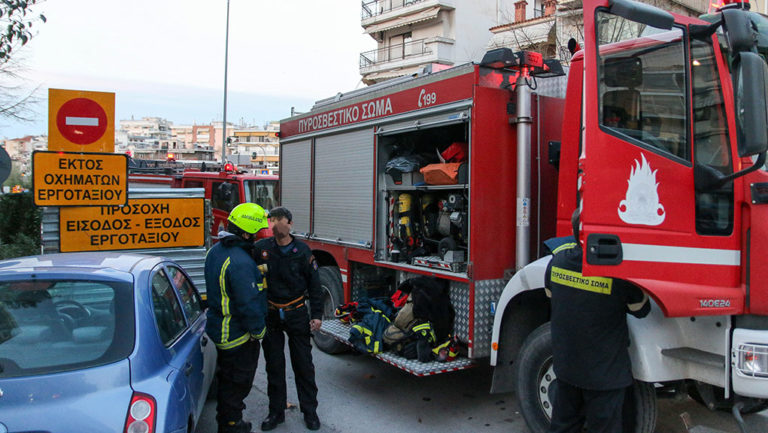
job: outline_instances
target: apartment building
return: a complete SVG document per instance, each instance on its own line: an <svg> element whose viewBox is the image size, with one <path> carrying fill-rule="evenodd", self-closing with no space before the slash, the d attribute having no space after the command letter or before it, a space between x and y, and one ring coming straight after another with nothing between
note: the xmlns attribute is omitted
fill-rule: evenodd
<svg viewBox="0 0 768 433"><path fill-rule="evenodd" d="M230 150L232 155L248 155L252 166L260 168L266 168L276 170L279 166L279 123L273 122L268 124L263 128L252 127L238 128L234 130L234 135L230 144Z"/></svg>
<svg viewBox="0 0 768 433"><path fill-rule="evenodd" d="M45 135L32 135L19 138L0 140L0 147L4 148L10 157L13 166L17 167L23 176L31 175L32 171L32 152L37 151L44 151L48 149L48 137Z"/></svg>
<svg viewBox="0 0 768 433"><path fill-rule="evenodd" d="M370 84L415 73L425 67L434 70L480 60L485 52L491 35L489 28L510 20L503 18L504 13L512 4L511 0L362 0L361 17L361 26L377 43L377 49L360 53L360 73L364 82Z"/></svg>
<svg viewBox="0 0 768 433"><path fill-rule="evenodd" d="M135 158L156 160L169 158L195 160L216 160L216 155L214 146L215 132L217 128L213 125L175 125L166 119L158 117L144 117L140 119L121 120L116 135L116 152L123 152L131 154ZM221 147L219 143L219 155Z"/></svg>
<svg viewBox="0 0 768 433"><path fill-rule="evenodd" d="M528 50L542 53L545 58L557 58L567 65L571 57L567 42L572 38L583 46L583 19L582 0L519 0L514 3L514 14L509 22L490 28L492 35L486 49L506 47L516 50ZM710 4L709 0L644 0L643 3L649 3L668 11L689 16L698 16L706 12ZM752 5L759 10L766 5Z"/></svg>

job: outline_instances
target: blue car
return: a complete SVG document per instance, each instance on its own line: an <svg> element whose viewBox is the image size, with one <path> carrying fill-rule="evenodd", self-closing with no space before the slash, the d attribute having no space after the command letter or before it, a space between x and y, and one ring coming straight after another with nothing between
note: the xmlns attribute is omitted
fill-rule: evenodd
<svg viewBox="0 0 768 433"><path fill-rule="evenodd" d="M184 271L174 262L162 258L136 254L102 253L72 253L19 258L0 261L0 433L31 432L97 433L114 432L144 433L155 432L193 432L197 423L215 372L216 347L204 333L206 317L197 291Z"/></svg>

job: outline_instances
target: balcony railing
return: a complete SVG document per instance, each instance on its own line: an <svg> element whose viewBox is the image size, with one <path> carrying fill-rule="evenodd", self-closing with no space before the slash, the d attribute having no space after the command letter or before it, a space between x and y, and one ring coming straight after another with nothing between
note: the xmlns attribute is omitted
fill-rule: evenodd
<svg viewBox="0 0 768 433"><path fill-rule="evenodd" d="M364 20L384 13L420 2L425 0L370 0L368 1L362 1L361 18Z"/></svg>
<svg viewBox="0 0 768 433"><path fill-rule="evenodd" d="M397 44L382 48L361 53L360 56L360 67L361 69L383 63L400 60L432 53L425 43L426 39L421 39L400 44Z"/></svg>

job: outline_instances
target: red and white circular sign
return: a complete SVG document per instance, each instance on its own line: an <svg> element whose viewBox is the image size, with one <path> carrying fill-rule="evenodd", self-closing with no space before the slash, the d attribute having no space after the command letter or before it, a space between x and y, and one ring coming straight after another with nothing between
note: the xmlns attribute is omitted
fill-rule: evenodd
<svg viewBox="0 0 768 433"><path fill-rule="evenodd" d="M56 118L56 125L62 136L73 143L83 145L87 145L95 142L103 136L107 128L107 116L105 111L100 104L90 99L84 98L76 98L68 101L62 105L58 111Z"/></svg>

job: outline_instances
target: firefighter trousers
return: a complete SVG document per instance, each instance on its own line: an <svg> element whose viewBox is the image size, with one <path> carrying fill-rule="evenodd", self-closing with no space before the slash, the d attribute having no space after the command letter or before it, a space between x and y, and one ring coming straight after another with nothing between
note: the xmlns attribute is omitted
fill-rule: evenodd
<svg viewBox="0 0 768 433"><path fill-rule="evenodd" d="M317 388L315 380L315 369L312 361L309 323L310 319L306 306L281 313L277 310L270 308L267 315L267 332L263 342L268 382L269 414L281 413L286 409L287 401L286 372L286 364L284 351L286 334L288 338L288 347L301 411L306 415L316 415L317 401Z"/></svg>
<svg viewBox="0 0 768 433"><path fill-rule="evenodd" d="M550 433L579 433L583 431L589 433L617 433L623 431L622 410L626 392L626 387L614 390L589 390L577 387L558 379L556 382Z"/></svg>
<svg viewBox="0 0 768 433"><path fill-rule="evenodd" d="M250 340L231 349L217 349L217 368L216 377L218 382L217 397L217 422L221 425L231 421L237 422L242 419L242 413L246 406L244 400L251 390L259 358L260 344L258 340Z"/></svg>

